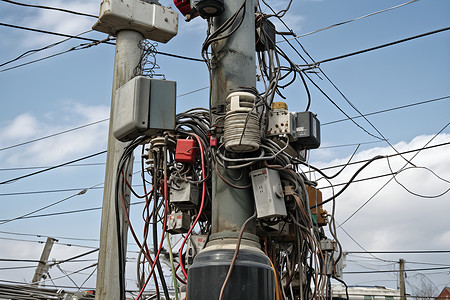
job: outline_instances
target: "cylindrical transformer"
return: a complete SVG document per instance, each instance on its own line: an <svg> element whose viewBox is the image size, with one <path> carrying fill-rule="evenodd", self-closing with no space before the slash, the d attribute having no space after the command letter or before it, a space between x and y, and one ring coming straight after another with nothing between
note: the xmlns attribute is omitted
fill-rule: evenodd
<svg viewBox="0 0 450 300"><path fill-rule="evenodd" d="M274 271L267 256L257 248L258 244L255 242L244 240L240 246L240 250L229 280L226 285L223 297L224 300L247 300L251 299L264 300L270 300L275 299ZM218 299L235 251L236 246L235 242L229 243L224 240L212 242L194 258L194 263L188 270L187 300L205 300ZM194 277L196 280L189 280Z"/></svg>

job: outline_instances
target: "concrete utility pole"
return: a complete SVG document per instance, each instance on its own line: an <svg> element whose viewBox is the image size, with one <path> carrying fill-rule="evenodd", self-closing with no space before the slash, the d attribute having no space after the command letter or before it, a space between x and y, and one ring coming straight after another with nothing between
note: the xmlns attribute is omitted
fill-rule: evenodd
<svg viewBox="0 0 450 300"><path fill-rule="evenodd" d="M233 188L222 180L216 173L216 166L213 166L212 183L212 227L210 239L205 249L198 254L188 272L188 286L187 299L203 300L218 299L224 281L228 271L233 254L237 244L237 239L240 230L245 221L254 214L254 202L251 187L243 189ZM211 90L212 98L211 108L213 124L220 114L224 116L227 96L241 87L256 87L255 40L255 0L247 0L246 4L244 20L236 31L230 36L212 44L211 71ZM236 263L224 294L224 299L255 299L270 300L275 299L275 290L273 286L273 271L270 266L270 260L259 248L259 240L256 233L254 220L247 226L240 248L239 256ZM230 0L224 0L225 10L223 14L213 19L215 31L240 8L242 1ZM249 169L240 169L235 172L226 171L237 179L241 173L241 179L237 180L231 179L227 176L222 167L217 166L220 173L238 186L250 186ZM240 20L242 11L237 19Z"/></svg>
<svg viewBox="0 0 450 300"><path fill-rule="evenodd" d="M404 259L400 259L399 262L400 268L399 266L400 272L400 300L406 300L406 296L405 281L405 276L404 278L405 272L405 261Z"/></svg>
<svg viewBox="0 0 450 300"><path fill-rule="evenodd" d="M140 61L141 55L141 51L138 46L143 37L140 32L129 30L122 30L117 33L112 93L106 167L102 212L100 239L100 244L96 287L96 299L101 300L107 300L124 299L125 295L121 295L119 281L125 282L125 273L124 266L119 266L118 259L119 255L117 246L118 242L116 216L116 207L115 209L117 170L119 160L122 155L127 144L119 141L114 137L113 132L115 100L115 91L132 78L134 70ZM127 227L125 217L120 213L119 221L121 226L122 246L122 256L124 262L126 257ZM126 203L129 203L129 192L126 192ZM128 169L131 174L132 170L131 163Z"/></svg>
<svg viewBox="0 0 450 300"><path fill-rule="evenodd" d="M48 237L42 253L32 281L32 283L38 283L41 279L47 272L48 270L48 266L47 264L50 253L54 243L56 240L52 238Z"/></svg>

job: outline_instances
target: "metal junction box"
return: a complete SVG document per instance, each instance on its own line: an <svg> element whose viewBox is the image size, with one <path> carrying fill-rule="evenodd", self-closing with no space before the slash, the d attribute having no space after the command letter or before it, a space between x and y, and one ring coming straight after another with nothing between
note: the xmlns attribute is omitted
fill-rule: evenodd
<svg viewBox="0 0 450 300"><path fill-rule="evenodd" d="M176 82L172 81L154 79L142 76L137 76L126 83L116 91L115 98L114 125L114 136L121 141L130 141L141 135L151 135L164 130L174 130L175 126L176 102Z"/></svg>
<svg viewBox="0 0 450 300"><path fill-rule="evenodd" d="M171 233L172 234L187 233L189 231L190 227L190 216L188 213L178 212L176 213L171 213L168 217L167 228L167 232Z"/></svg>
<svg viewBox="0 0 450 300"><path fill-rule="evenodd" d="M183 210L188 210L193 209L197 207L199 203L200 195L201 188L195 184L185 181L179 180L171 184L169 193L170 193L169 199L171 204L175 205L178 209Z"/></svg>
<svg viewBox="0 0 450 300"><path fill-rule="evenodd" d="M276 110L270 112L269 115L267 131L267 136L275 136L287 134L292 140L293 136L292 134L294 130L294 117L289 111L285 110Z"/></svg>
<svg viewBox="0 0 450 300"><path fill-rule="evenodd" d="M287 215L284 197L283 188L281 184L279 173L274 170L266 168L250 171L257 214L257 218L267 218L279 216L285 216Z"/></svg>
<svg viewBox="0 0 450 300"><path fill-rule="evenodd" d="M145 39L150 39L159 42L166 43L177 34L178 28L178 13L170 8L161 6L162 5L147 2L142 0L103 0L100 7L99 19L92 28L97 31L103 32L112 35L116 35L119 30L133 30L142 33Z"/></svg>
<svg viewBox="0 0 450 300"><path fill-rule="evenodd" d="M192 234L189 239L187 244L187 248L185 258L185 262L186 266L188 266L192 265L195 256L205 247L208 236L207 235L193 234Z"/></svg>
<svg viewBox="0 0 450 300"><path fill-rule="evenodd" d="M293 133L297 145L304 149L314 149L319 147L321 142L320 133L320 123L316 116L311 112L307 111L305 112L297 112L293 114L295 122L295 129Z"/></svg>

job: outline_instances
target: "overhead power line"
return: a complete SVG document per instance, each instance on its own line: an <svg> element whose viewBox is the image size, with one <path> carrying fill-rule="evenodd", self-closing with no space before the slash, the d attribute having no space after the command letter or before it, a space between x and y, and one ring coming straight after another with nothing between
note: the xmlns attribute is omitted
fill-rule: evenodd
<svg viewBox="0 0 450 300"><path fill-rule="evenodd" d="M342 222L340 226L344 225L347 222L355 215L366 205L373 199L374 199L376 195L388 185L395 177L395 175L393 175L388 181L379 188L376 192L372 194L373 195L361 205L349 216ZM448 123L437 133L420 149L416 151L416 152L410 160L413 160L421 151L425 150L432 141L443 131L450 125L450 123ZM397 173L398 172L402 171L407 165L406 163Z"/></svg>
<svg viewBox="0 0 450 300"><path fill-rule="evenodd" d="M56 236L52 235L52 236L41 234L35 234L19 232L0 231L0 234L4 234L18 236L25 236L42 238L51 238L59 240L63 239L64 240L71 240L86 241L90 241L99 242L99 239L84 238L72 237Z"/></svg>
<svg viewBox="0 0 450 300"><path fill-rule="evenodd" d="M45 172L73 163L84 160L103 154L107 152L108 151L104 150L90 155L67 162L57 165L38 171L7 180L2 182L0 182L0 185L5 184L11 183L22 179L36 175Z"/></svg>
<svg viewBox="0 0 450 300"><path fill-rule="evenodd" d="M444 143L434 144L436 145L426 146L427 147L413 149L401 152L402 155L431 149L440 147L450 145L450 142L442 142ZM356 161L343 164L335 165L321 168L320 170L326 170L338 168L345 166L357 164L364 163L369 161L369 159L363 159L365 160ZM400 155L396 153L393 153L395 154L387 155L388 158ZM312 170L310 171L305 171L305 173L309 173L314 171Z"/></svg>
<svg viewBox="0 0 450 300"><path fill-rule="evenodd" d="M427 36L439 33L450 30L450 27L447 27L421 34L403 39L388 43L377 46L362 50L338 56L331 58L326 59L307 65L311 67L316 67L320 65L321 64L341 59L357 55L376 50L391 46L409 41Z"/></svg>
<svg viewBox="0 0 450 300"><path fill-rule="evenodd" d="M450 98L450 96L443 96L445 97L433 98L435 99L426 100L414 103L404 105L390 108L377 111L365 114L363 116L369 116L388 112L401 109L412 107L419 105L430 103L443 100L448 99ZM347 119L340 119L338 120L322 123L321 126L324 126L341 122L349 120ZM354 119L361 118L362 116L355 116L351 118Z"/></svg>
<svg viewBox="0 0 450 300"><path fill-rule="evenodd" d="M3 72L15 69L38 62L51 58L67 53L74 51L85 49L110 41L111 39L112 38L108 37L106 39L89 43L86 43L78 45L66 50L50 55L24 63L0 70L0 72Z"/></svg>
<svg viewBox="0 0 450 300"><path fill-rule="evenodd" d="M342 272L345 274L361 274L380 273L397 273L401 271L397 270L375 270L373 271L352 271ZM425 268L409 269L403 271L407 272L418 272L422 271L441 270L450 269L450 266L446 267L441 267L429 268Z"/></svg>
<svg viewBox="0 0 450 300"><path fill-rule="evenodd" d="M16 5L27 7L30 7L42 9L59 11L76 15L85 16L94 18L98 18L98 16L90 14L79 12L67 9L60 8L47 6L37 5L27 4L19 2L8 0L1 0L1 1Z"/></svg>
<svg viewBox="0 0 450 300"><path fill-rule="evenodd" d="M414 0L398 5L385 9L367 14L353 19L337 23L323 28L319 29L303 34L287 39L289 40L296 39L313 34L326 30L339 26L343 25L372 16L385 12L411 4L415 2L418 2L420 0ZM278 41L281 42L285 42L283 41Z"/></svg>
<svg viewBox="0 0 450 300"><path fill-rule="evenodd" d="M93 42L100 42L99 40L88 38L81 37L79 36L61 33L38 29L22 26L15 25L4 23L0 23L0 26L10 27L12 28L30 31L46 34L65 37L69 37L75 39ZM170 53L158 51L154 51L158 54L171 57L188 60L201 62L205 62L202 59L189 57ZM104 42L105 44L114 45L116 44L112 42Z"/></svg>
<svg viewBox="0 0 450 300"><path fill-rule="evenodd" d="M450 250L385 250L387 251L381 250L370 251L372 250L368 251L345 251L345 253L352 254L365 254L369 253L378 254L424 254L443 253L450 253Z"/></svg>
<svg viewBox="0 0 450 300"><path fill-rule="evenodd" d="M18 167L4 168L0 168L0 171L13 171L24 170L39 169L43 169L51 167L49 166L31 166L29 167ZM97 166L104 165L107 163L104 162L100 163L91 163L73 164L65 166L63 167L76 167L93 166ZM140 163L137 161L133 162L136 163Z"/></svg>
<svg viewBox="0 0 450 300"><path fill-rule="evenodd" d="M0 152L6 150L25 145L45 139L60 135L66 133L70 132L84 128L101 123L109 120L109 118L105 118L107 119L104 119L87 124L69 129L67 130L61 131L57 133L52 134L38 138L24 142L9 146L2 148L0 148Z"/></svg>

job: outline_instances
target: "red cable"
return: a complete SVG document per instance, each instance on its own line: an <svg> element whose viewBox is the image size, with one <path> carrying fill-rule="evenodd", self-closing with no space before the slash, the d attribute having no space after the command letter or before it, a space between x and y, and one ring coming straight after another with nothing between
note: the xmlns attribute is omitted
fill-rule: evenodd
<svg viewBox="0 0 450 300"><path fill-rule="evenodd" d="M163 244L163 240L164 240L167 222L167 218L168 198L167 175L166 172L164 172L164 198L165 206L164 213L163 230L159 247L158 251L155 257L154 262L151 269L146 281L136 299L137 300L140 298L143 293L145 288L149 281L153 272L159 257ZM156 222L156 217L155 220Z"/></svg>
<svg viewBox="0 0 450 300"><path fill-rule="evenodd" d="M182 256L184 246L187 240L198 221L202 213L204 205L206 193L206 185L204 155L202 142L198 136L194 134L192 134L196 139L199 145L200 149L201 158L202 166L202 175L203 179L202 190L202 198L200 208L196 218L194 222L183 241L180 248L179 253L179 263L182 271L186 279L187 279L187 273L184 267Z"/></svg>

